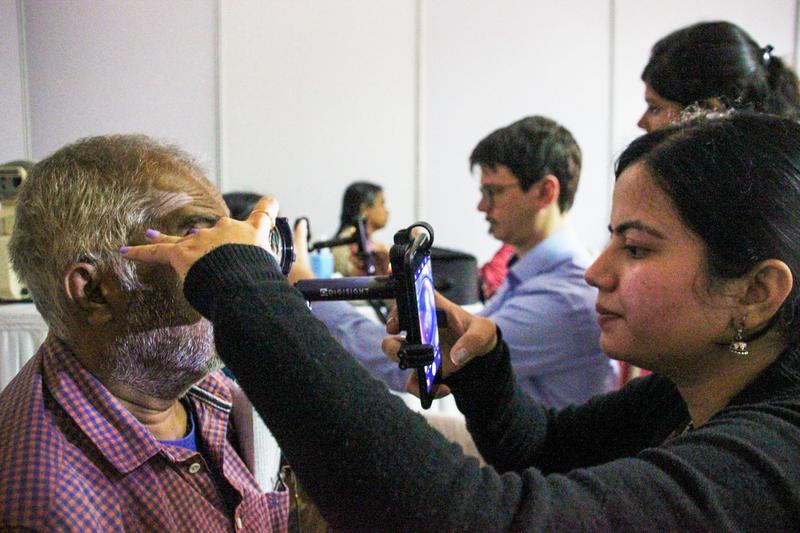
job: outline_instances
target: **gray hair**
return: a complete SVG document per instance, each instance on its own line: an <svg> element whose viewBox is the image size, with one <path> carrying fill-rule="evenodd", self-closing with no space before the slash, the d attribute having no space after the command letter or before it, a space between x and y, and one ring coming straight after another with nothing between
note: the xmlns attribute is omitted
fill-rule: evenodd
<svg viewBox="0 0 800 533"><path fill-rule="evenodd" d="M154 180L164 175L189 176L205 181L204 174L193 158L176 146L160 142L142 135L115 135L86 138L65 146L34 166L18 195L15 225L9 245L12 265L19 278L25 282L39 311L53 333L63 340L69 340L72 320L68 303L63 288L63 275L68 264L83 262L92 264L101 272L114 272L124 288L131 290L139 285L134 264L119 257L118 250L132 235L145 229L155 221L159 200L165 193L152 187Z"/></svg>

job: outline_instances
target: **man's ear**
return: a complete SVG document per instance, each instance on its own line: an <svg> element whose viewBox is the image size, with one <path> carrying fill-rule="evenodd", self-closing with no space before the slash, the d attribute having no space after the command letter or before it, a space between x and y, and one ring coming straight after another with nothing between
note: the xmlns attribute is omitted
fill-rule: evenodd
<svg viewBox="0 0 800 533"><path fill-rule="evenodd" d="M793 285L793 276L791 271L785 263L776 259L770 259L758 263L743 279L745 285L739 300L740 305L744 306L743 310L746 315L748 329L757 328L766 323L778 310L791 292Z"/></svg>
<svg viewBox="0 0 800 533"><path fill-rule="evenodd" d="M96 326L109 322L114 318L110 299L117 297L120 291L118 282L113 276L101 274L95 265L88 263L73 263L68 266L64 278L64 288L67 299L83 311L85 320L89 325Z"/></svg>
<svg viewBox="0 0 800 533"><path fill-rule="evenodd" d="M530 192L535 193L535 201L540 209L550 206L552 204L557 202L560 192L560 184L556 176L548 174L532 185Z"/></svg>

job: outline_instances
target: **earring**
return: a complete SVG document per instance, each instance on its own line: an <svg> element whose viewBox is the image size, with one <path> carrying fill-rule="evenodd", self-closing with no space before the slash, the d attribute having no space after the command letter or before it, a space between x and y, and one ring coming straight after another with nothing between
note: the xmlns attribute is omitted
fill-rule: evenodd
<svg viewBox="0 0 800 533"><path fill-rule="evenodd" d="M742 357L747 357L749 353L747 342L743 338L743 329L740 325L736 330L735 336L733 341L729 344L728 349L730 352Z"/></svg>

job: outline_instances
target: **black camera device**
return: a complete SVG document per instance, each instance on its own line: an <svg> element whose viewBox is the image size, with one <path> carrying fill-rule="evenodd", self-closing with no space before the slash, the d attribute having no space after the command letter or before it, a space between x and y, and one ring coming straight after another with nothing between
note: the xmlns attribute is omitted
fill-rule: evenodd
<svg viewBox="0 0 800 533"><path fill-rule="evenodd" d="M274 226L270 232L270 251L279 263L281 270L284 275L288 275L295 260L295 256L292 229L286 217L276 217Z"/></svg>
<svg viewBox="0 0 800 533"><path fill-rule="evenodd" d="M396 299L400 329L406 331L406 342L400 352L400 369L413 368L417 370L422 408L428 409L431 405L437 385L441 378L441 359L433 278L430 256L430 249L433 243L433 230L426 222L417 222L394 234L394 243L390 250L390 259L392 270L391 275L304 280L298 282L294 285L308 301Z"/></svg>

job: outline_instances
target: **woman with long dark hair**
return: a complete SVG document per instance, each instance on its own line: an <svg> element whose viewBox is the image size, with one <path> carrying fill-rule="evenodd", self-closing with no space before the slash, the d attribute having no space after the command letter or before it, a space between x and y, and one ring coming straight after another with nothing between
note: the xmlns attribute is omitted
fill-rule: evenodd
<svg viewBox="0 0 800 533"><path fill-rule="evenodd" d="M383 188L376 184L364 181L359 181L351 184L347 187L343 196L339 227L336 233L336 237L349 237L355 233L358 219L363 218L368 241L371 247L371 252L383 259L376 262L385 270L388 257L388 247L384 244L374 241L372 237L374 232L386 226L388 220L389 212L385 205L385 198ZM351 249L346 246L332 247L334 258L334 270L345 276L363 274L352 264Z"/></svg>

